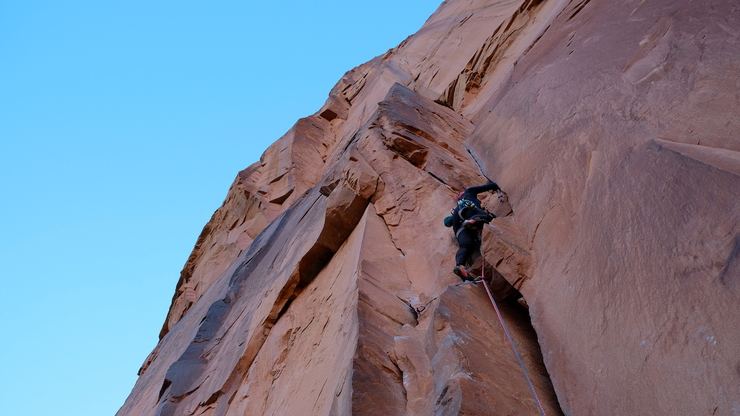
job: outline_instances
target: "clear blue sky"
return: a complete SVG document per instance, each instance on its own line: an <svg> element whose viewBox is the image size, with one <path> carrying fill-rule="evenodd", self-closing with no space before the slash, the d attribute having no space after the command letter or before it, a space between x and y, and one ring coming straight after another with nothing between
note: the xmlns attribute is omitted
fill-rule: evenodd
<svg viewBox="0 0 740 416"><path fill-rule="evenodd" d="M0 256L2 336L0 343L0 413L9 416L112 416L128 396L141 363L155 346L181 269L204 225L221 204L236 173L257 160L266 147L287 131L300 118L318 111L331 88L346 71L389 50L418 29L442 0L311 1L64 1L0 0Z"/></svg>

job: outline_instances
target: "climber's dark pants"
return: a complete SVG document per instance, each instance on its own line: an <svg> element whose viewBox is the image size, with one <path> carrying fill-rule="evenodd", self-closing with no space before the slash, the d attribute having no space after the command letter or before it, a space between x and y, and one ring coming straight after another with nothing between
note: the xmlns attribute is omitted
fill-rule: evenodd
<svg viewBox="0 0 740 416"><path fill-rule="evenodd" d="M466 264L470 258L479 248L478 230L474 229L462 229L457 236L458 243L460 247L456 254L456 264Z"/></svg>

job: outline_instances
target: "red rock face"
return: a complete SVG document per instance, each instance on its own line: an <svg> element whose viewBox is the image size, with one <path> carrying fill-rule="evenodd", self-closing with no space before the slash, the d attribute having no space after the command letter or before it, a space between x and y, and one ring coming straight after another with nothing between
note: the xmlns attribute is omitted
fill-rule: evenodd
<svg viewBox="0 0 740 416"><path fill-rule="evenodd" d="M466 187L494 180L506 191L503 199L487 194L483 206L499 217L484 229L482 250L487 282L493 290L542 406L547 415L729 415L740 414L740 234L739 45L740 5L725 1L534 1L452 0L444 2L419 32L393 50L345 74L317 114L301 120L253 165L238 174L224 203L204 229L182 274L158 345L142 367L139 381L117 415L433 415L539 414L528 384L482 285L454 286L460 279L451 273L457 241L441 221L453 206L453 197Z"/></svg>

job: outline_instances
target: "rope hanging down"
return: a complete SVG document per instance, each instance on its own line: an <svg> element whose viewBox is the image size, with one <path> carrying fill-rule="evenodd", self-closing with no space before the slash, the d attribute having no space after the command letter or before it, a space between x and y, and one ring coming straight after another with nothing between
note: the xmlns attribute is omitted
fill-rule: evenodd
<svg viewBox="0 0 740 416"><path fill-rule="evenodd" d="M489 288L484 279L485 277L485 259L482 255L482 270L481 281L495 310L498 317L507 337L510 343L523 372L531 392L539 409L541 416L547 416L539 399L527 372L523 362L516 347L513 339L505 323L501 313L495 301Z"/></svg>

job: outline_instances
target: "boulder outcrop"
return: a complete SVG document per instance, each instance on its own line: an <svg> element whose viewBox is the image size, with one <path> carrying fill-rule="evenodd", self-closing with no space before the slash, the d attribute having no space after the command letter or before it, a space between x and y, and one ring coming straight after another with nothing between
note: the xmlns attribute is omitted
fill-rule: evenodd
<svg viewBox="0 0 740 416"><path fill-rule="evenodd" d="M537 402L482 285L462 285L452 272L457 241L442 223L460 190L493 179L503 188L503 196L482 195L484 207L498 217L483 230L481 255L473 267L486 276L544 411L549 415L740 415L740 216L740 5L725 1L446 0L418 32L387 53L348 72L331 91L324 107L301 121L266 151L260 160L238 174L223 203L205 227L182 273L157 346L140 370L140 377L118 415L431 415L539 414Z"/></svg>

